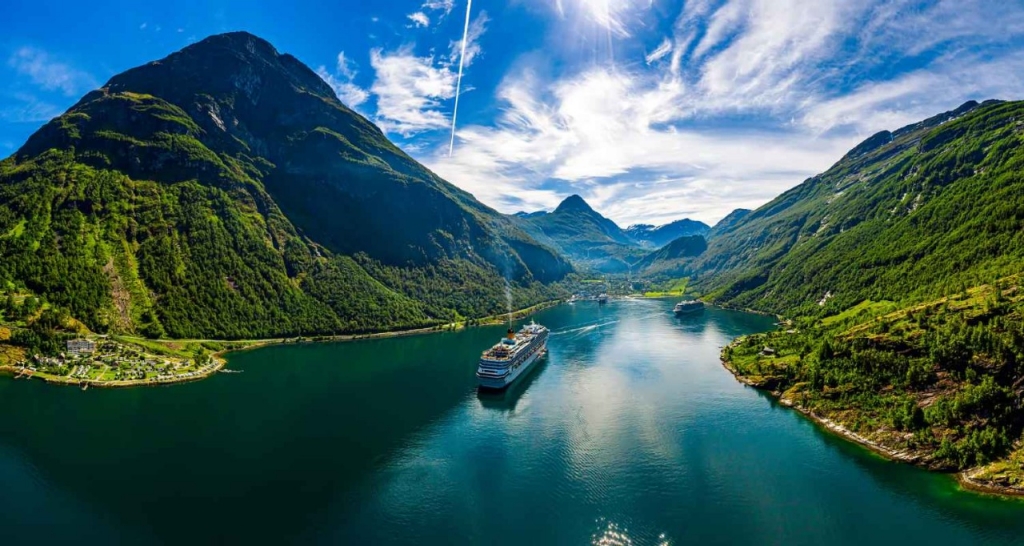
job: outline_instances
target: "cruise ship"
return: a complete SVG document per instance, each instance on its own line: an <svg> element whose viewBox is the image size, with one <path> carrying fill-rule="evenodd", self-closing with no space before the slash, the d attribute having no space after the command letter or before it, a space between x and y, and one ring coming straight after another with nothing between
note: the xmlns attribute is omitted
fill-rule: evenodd
<svg viewBox="0 0 1024 546"><path fill-rule="evenodd" d="M676 304L674 308L674 313L678 316L698 312L704 309L704 303L698 300L686 300Z"/></svg>
<svg viewBox="0 0 1024 546"><path fill-rule="evenodd" d="M510 327L505 338L482 354L477 373L480 388L499 390L507 388L519 377L526 373L532 366L546 351L546 343L548 336L548 328L532 322L516 332Z"/></svg>

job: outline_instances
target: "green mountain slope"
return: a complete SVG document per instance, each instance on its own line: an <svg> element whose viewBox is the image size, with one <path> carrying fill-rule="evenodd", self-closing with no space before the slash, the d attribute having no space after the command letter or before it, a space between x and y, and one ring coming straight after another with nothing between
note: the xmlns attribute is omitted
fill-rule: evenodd
<svg viewBox="0 0 1024 546"><path fill-rule="evenodd" d="M638 245L646 248L657 249L662 247L681 237L694 236L706 236L711 228L702 222L687 219L683 219L660 226L645 224L638 224L630 226L625 230L626 235Z"/></svg>
<svg viewBox="0 0 1024 546"><path fill-rule="evenodd" d="M710 239L731 231L740 221L752 212L750 209L736 209L730 213L711 228L705 235L706 238Z"/></svg>
<svg viewBox="0 0 1024 546"><path fill-rule="evenodd" d="M685 274L689 260L700 256L707 248L707 243L703 236L698 235L680 237L659 249L647 255L633 266L633 271L649 277L677 277Z"/></svg>
<svg viewBox="0 0 1024 546"><path fill-rule="evenodd" d="M0 281L21 286L70 311L94 330L188 337L247 337L363 331L407 327L502 311L505 307L505 278L510 280L518 303L528 304L552 295L545 284L562 279L572 266L503 217L424 168L388 141L378 128L340 103L328 85L295 58L278 52L268 43L244 32L210 37L168 57L120 74L39 130L15 155L0 164Z"/></svg>
<svg viewBox="0 0 1024 546"><path fill-rule="evenodd" d="M953 111L891 133L883 132L862 143L828 171L801 184L710 238L708 251L689 266L700 277L699 289L720 302L789 314L822 314L846 309L866 299L912 301L943 294L1018 272L1024 253L1024 151L1019 120L1024 114L1024 103L992 102L981 105L971 102Z"/></svg>
<svg viewBox="0 0 1024 546"><path fill-rule="evenodd" d="M578 194L566 198L552 213L517 214L509 217L537 240L559 250L579 266L607 273L627 272L630 264L645 254L620 227L594 210Z"/></svg>

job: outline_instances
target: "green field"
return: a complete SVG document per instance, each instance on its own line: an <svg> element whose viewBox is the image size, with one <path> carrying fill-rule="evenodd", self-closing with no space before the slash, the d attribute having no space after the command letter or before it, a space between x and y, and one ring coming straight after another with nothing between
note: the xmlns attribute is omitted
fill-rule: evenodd
<svg viewBox="0 0 1024 546"><path fill-rule="evenodd" d="M648 291L644 293L644 297L651 298L657 298L680 297L684 295L689 283L689 278L683 278L681 279L675 279L653 286L654 290Z"/></svg>

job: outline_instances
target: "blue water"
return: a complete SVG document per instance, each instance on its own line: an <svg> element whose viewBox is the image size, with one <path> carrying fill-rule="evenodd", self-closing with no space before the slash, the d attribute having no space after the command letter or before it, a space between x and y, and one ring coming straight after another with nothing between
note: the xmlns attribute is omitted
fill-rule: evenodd
<svg viewBox="0 0 1024 546"><path fill-rule="evenodd" d="M719 349L736 336L773 327L768 317L710 309L701 315L677 319L670 313L673 302L648 300L562 306L535 316L552 330L548 357L504 395L482 395L474 387L475 358L501 335L500 327L426 336L348 343L281 346L231 355L230 366L245 373L218 376L199 383L122 391L62 389L28 381L0 381L0 544L63 543L522 544L1024 544L1024 503L984 497L959 490L953 479L887 461L820 430L801 416L738 382L719 364Z"/></svg>

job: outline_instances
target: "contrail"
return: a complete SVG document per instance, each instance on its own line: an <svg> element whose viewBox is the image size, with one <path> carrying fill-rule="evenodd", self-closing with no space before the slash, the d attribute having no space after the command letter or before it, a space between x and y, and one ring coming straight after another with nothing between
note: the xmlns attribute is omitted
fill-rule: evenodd
<svg viewBox="0 0 1024 546"><path fill-rule="evenodd" d="M469 30L472 0L468 0L464 29L464 33L462 42L457 82L457 85L453 115L451 137L449 153L449 157L452 157L453 153L459 97L461 89L461 81L463 74L464 62Z"/></svg>

